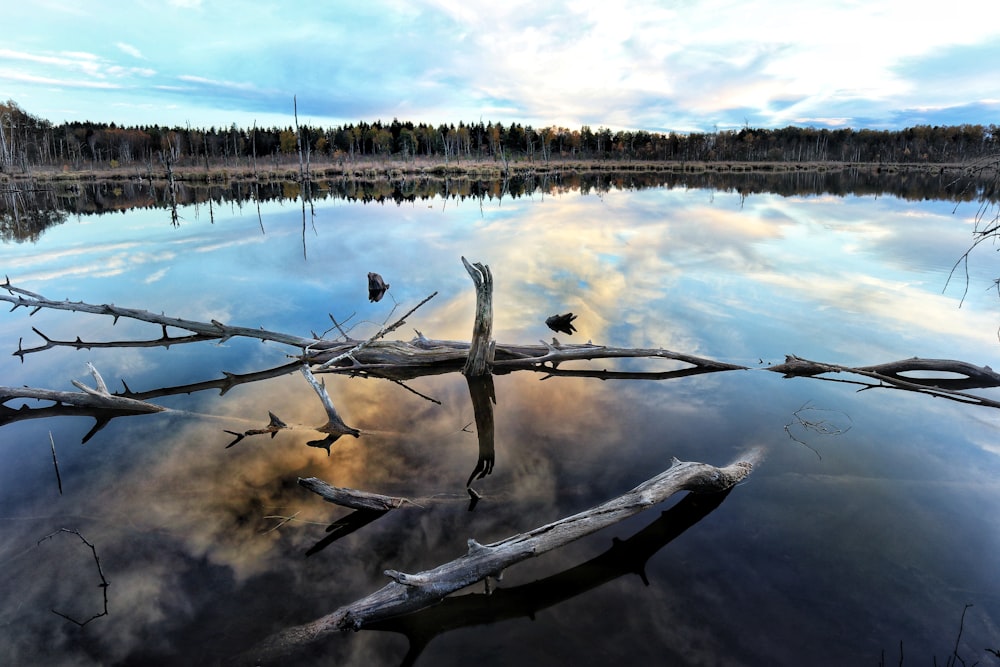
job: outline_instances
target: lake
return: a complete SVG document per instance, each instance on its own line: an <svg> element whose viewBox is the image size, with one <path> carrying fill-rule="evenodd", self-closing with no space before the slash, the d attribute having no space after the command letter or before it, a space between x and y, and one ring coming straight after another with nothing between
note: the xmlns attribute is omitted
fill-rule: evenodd
<svg viewBox="0 0 1000 667"><path fill-rule="evenodd" d="M649 511L509 569L488 597L481 583L424 612L324 641L303 663L339 665L580 664L777 665L928 664L956 659L989 663L1000 646L1000 410L877 385L852 373L788 378L765 369L791 355L854 368L922 356L998 366L999 268L992 245L981 246L948 282L951 269L971 244L978 204L894 177L881 180L810 175L735 175L732 181L624 177L500 183L325 185L303 206L297 184L270 186L265 197L219 189L181 198L176 226L157 191L142 206L119 202L133 185L104 189L100 205L63 200L19 212L30 228L3 237L0 268L13 284L45 297L144 309L172 316L312 336L367 338L435 292L390 338L470 339L477 297L460 257L489 265L494 277L494 337L505 344L549 341L674 350L747 368L668 379L611 379L521 371L494 375L495 467L472 485L481 497L471 510L466 481L477 466L478 442L469 386L459 371L395 380L321 375L340 416L362 434L317 448L327 416L315 390L298 371L223 388L224 374L247 374L288 364L297 349L246 339L141 347L53 347L16 356L51 340L95 342L158 339L160 326L92 314L18 308L0 316L2 385L74 391L73 379L92 387L91 362L113 391L153 392L164 413L113 418L99 429L85 413L32 418L6 410L0 431L0 655L2 664L93 665L219 664L283 628L311 621L385 585L384 569L419 572L463 555L470 537L484 544L557 520L620 495L679 460L726 465L756 450L762 458L749 477L724 497L673 498ZM331 540L326 528L351 514L296 484L308 476L339 486L418 500ZM610 359L562 365L560 369L658 372L686 367L663 359ZM568 311L577 316L573 335L550 331L545 318ZM391 287L379 302L368 299L367 273L379 273ZM234 438L268 426L270 411L291 428ZM49 402L14 399L5 408L48 406ZM999 401L998 389L969 391Z"/></svg>

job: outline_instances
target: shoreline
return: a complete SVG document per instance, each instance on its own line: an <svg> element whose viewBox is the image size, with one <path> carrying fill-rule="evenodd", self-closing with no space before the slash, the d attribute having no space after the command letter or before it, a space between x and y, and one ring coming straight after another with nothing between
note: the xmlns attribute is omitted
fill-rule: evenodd
<svg viewBox="0 0 1000 667"><path fill-rule="evenodd" d="M176 164L171 167L173 180L190 183L216 183L234 181L295 181L340 178L371 180L395 180L409 178L465 178L481 180L496 180L576 173L795 173L858 170L882 174L914 173L965 174L995 177L1000 166L1000 158L960 163L879 163L826 161L819 162L657 161L582 159L520 160L504 163L497 160L421 158L406 160L387 160L366 158L313 161L305 171L296 161L267 159L258 159L256 165L245 160L214 164ZM134 164L128 167L72 168L68 165L37 168L26 173L0 173L0 183L25 182L63 183L128 181L167 182L170 178L164 165Z"/></svg>

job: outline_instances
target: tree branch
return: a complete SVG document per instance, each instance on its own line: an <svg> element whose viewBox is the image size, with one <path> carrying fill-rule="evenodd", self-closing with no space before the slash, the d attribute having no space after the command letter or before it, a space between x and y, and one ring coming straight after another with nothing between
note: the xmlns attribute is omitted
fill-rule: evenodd
<svg viewBox="0 0 1000 667"><path fill-rule="evenodd" d="M483 545L470 539L466 555L427 571L411 574L388 569L385 573L393 582L368 596L309 623L284 630L268 638L242 656L242 660L274 660L344 629L359 629L372 622L415 611L436 603L451 593L488 577L497 575L509 566L556 548L602 529L661 502L678 491L686 490L698 493L716 493L727 490L748 476L760 454L752 454L743 461L721 468L701 463L673 461L670 468L620 496L586 511L491 544Z"/></svg>

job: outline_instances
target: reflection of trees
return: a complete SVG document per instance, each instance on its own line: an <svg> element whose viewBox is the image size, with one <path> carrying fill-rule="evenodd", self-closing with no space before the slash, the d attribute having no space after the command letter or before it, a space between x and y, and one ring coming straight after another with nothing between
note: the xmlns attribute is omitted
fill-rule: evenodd
<svg viewBox="0 0 1000 667"><path fill-rule="evenodd" d="M839 166L796 170L747 168L723 163L709 163L694 169L678 165L649 163L582 171L573 169L518 173L502 180L499 175L464 171L414 174L393 172L360 171L333 175L313 174L308 183L308 196L304 196L302 182L235 178L222 183L196 180L176 180L172 193L168 181L143 177L116 180L50 181L44 185L5 190L0 198L0 217L6 239L30 239L48 225L64 221L66 215L88 215L142 208L170 209L173 195L177 206L218 205L228 201L237 205L329 199L368 203L411 203L436 199L484 201L577 191L583 193L652 188L704 188L747 195L769 193L785 196L823 195L891 196L918 201L936 199L957 202L997 203L1000 197L993 170L973 167L957 170L933 169L917 167ZM25 233L8 233L23 227Z"/></svg>
<svg viewBox="0 0 1000 667"><path fill-rule="evenodd" d="M51 190L30 187L22 188L15 186L0 188L0 242L36 242L46 228L64 223L67 215L50 205L54 199Z"/></svg>

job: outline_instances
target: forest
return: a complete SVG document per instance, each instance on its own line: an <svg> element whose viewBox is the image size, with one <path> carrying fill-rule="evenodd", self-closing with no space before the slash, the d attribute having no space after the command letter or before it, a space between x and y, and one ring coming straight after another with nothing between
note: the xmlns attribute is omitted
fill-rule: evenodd
<svg viewBox="0 0 1000 667"><path fill-rule="evenodd" d="M584 127L577 129L485 122L431 125L397 120L351 123L328 128L297 124L288 127L210 128L151 126L125 126L114 123L68 122L56 124L27 112L12 100L0 104L0 174L29 173L33 170L64 170L123 168L158 164L165 158L177 165L234 166L261 158L277 161L302 153L315 159L341 161L356 159L412 160L428 158L439 160L521 160L545 162L563 159L591 160L900 163L933 164L957 163L995 156L1000 150L999 125L917 126L901 130L835 129L791 126L777 129L746 127L740 129L681 134Z"/></svg>

